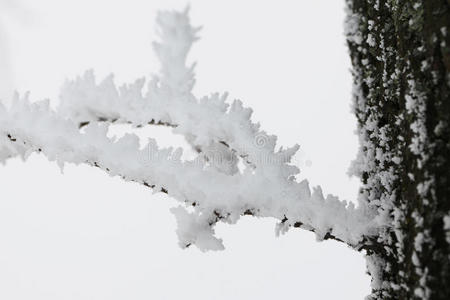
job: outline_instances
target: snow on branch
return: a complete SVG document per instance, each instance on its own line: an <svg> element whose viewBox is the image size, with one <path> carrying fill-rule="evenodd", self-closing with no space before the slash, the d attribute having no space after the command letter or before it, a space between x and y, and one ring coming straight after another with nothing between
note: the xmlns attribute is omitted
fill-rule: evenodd
<svg viewBox="0 0 450 300"><path fill-rule="evenodd" d="M319 187L311 190L306 180L299 182L295 177L300 171L289 162L299 147L276 150L276 137L268 135L250 120L252 112L239 101L227 104L225 95L214 94L198 99L191 92L195 81L193 65L187 66L186 59L198 30L190 25L187 9L183 12L160 12L157 19L160 41L153 46L162 65L160 74L148 82L148 88L144 94L145 79L139 79L134 83L117 88L110 76L98 85L92 72L88 72L82 77L66 83L61 92L61 104L57 111L51 110L46 102L29 103L27 97L17 98L11 108L0 107L0 162L18 154L25 159L32 152L42 153L51 161L56 161L62 168L65 163L86 164L98 167L112 176L121 176L124 180L137 182L152 188L156 192L163 192L180 202L181 206L172 210L177 219L178 227L177 233L182 247L196 245L202 250L218 250L223 248L222 241L214 235L214 226L219 222L234 224L244 215L274 218L278 220L277 233L283 233L291 227L299 227L315 232L319 239L336 239L359 249L365 237L376 234L377 224L372 212L362 205L358 207L329 195L325 197ZM186 161L181 160L182 149L160 149L152 138L145 147L141 148L137 135L128 134L119 139L107 137L107 130L110 122L125 122L138 126L153 124L172 126L175 133L183 134L189 142L201 152L197 159ZM240 156L246 164L244 170L239 171L235 158ZM209 151L219 156L201 154Z"/></svg>

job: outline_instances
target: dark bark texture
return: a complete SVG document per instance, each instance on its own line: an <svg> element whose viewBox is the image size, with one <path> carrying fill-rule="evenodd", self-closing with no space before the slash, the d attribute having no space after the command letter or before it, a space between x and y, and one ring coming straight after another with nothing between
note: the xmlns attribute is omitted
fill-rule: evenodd
<svg viewBox="0 0 450 300"><path fill-rule="evenodd" d="M374 210L385 225L371 242L376 250L367 251L368 271L372 277L372 293L368 299L450 299L450 124L450 0L347 0L346 34L352 62L354 83L354 110L358 120L361 144L361 151L356 163L358 173L363 183L360 201L364 202Z"/></svg>

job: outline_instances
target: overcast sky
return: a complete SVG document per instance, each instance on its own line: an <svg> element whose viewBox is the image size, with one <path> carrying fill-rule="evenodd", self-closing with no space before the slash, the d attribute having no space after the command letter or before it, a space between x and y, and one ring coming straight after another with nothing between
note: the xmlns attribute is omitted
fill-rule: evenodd
<svg viewBox="0 0 450 300"><path fill-rule="evenodd" d="M68 166L63 176L56 165L35 154L29 161L12 160L0 170L2 193L0 200L0 299L277 299L361 299L369 293L370 280L366 274L363 256L333 241L317 243L312 233L294 230L277 239L274 234L275 220L245 218L234 226L218 225L218 236L224 239L226 251L203 254L196 249L180 250L177 244L174 218L168 209L176 204L164 195L154 195L144 187L112 178L93 168ZM238 98L255 110L253 119L260 122L265 130L279 136L279 145L291 146L298 142L302 147L294 162L303 170L299 177L308 179L312 185L321 185L326 193L331 193L350 201L355 201L359 184L357 178L349 179L346 172L357 151L356 121L351 112L351 85L350 66L343 34L344 0L294 1L190 0L193 25L202 25L201 39L194 47L189 60L198 62L196 96L228 91L231 99ZM57 105L59 88L65 80L92 68L100 78L114 72L118 83L128 82L158 71L158 65L151 49L151 41L155 38L154 19L158 9L174 8L183 9L187 2L175 0L38 0L0 0L0 97L12 90L31 91L32 100L50 98L53 105ZM161 145L184 145L183 139L163 129L145 129L135 132L142 137L156 136ZM116 134L127 132L129 128L122 127L111 130Z"/></svg>

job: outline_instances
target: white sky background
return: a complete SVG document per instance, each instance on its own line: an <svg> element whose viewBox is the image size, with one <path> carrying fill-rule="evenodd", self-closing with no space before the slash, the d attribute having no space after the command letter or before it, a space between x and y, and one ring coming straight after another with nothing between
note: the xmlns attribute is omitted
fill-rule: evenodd
<svg viewBox="0 0 450 300"><path fill-rule="evenodd" d="M225 240L226 251L202 253L195 248L181 250L177 244L174 218L168 210L176 203L163 195L154 195L145 187L107 176L95 168L67 166L62 176L57 166L35 154L25 163L15 159L0 169L1 194L0 203L0 299L197 299L202 300L229 299L361 299L369 293L370 280L365 274L365 262L361 255L333 241L317 243L312 233L295 229L277 239L274 233L275 220L244 218L235 226L218 225L217 235ZM302 169L301 178L307 178L312 185L320 184L324 191L348 200L356 199L359 180L347 178L346 171L357 150L356 121L350 111L351 99L350 65L343 34L344 0L210 1L190 0L192 24L203 25L201 40L195 45L189 59L198 61L196 95L228 91L231 99L238 98L255 110L253 120L260 121L264 130L279 136L279 145L290 146L298 142L302 147L295 163ZM59 88L66 78L73 78L91 67L101 79L113 71L118 83L131 81L157 71L158 65L150 46L155 37L154 20L157 9L174 8L183 9L187 2L176 0L0 0L0 94L12 89L5 80L14 77L14 87L22 92L31 91L32 100L50 98L53 104L57 104ZM136 131L141 137L156 136L162 145L183 145L183 139L161 129ZM127 128L115 128L115 133L119 134Z"/></svg>

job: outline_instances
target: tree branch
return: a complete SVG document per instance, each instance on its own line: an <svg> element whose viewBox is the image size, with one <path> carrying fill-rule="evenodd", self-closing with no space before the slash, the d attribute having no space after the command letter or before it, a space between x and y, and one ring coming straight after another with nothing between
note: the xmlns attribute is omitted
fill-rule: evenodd
<svg viewBox="0 0 450 300"><path fill-rule="evenodd" d="M193 212L189 213L181 207L172 210L177 218L180 245L184 247L194 244L203 250L217 250L223 248L222 241L214 236L214 226L219 222L235 224L243 214L278 219L277 234L286 232L289 228L296 227L314 232L319 240L334 239L360 250L366 238L377 234L378 224L373 212L362 205L358 207L330 195L325 197L319 186L311 191L306 180L298 182L295 176L299 173L299 169L289 163L299 146L275 151L276 137L268 135L250 120L252 110L244 107L240 101L234 101L230 107L225 101L227 97L214 94L207 98L197 99L191 92L194 81L193 68L185 65L187 53L196 37L194 28L190 26L187 12L161 13L158 18L162 42L154 45L162 64L161 75L150 82L146 97L142 93L144 79L118 89L110 77L97 86L92 72L86 73L84 77L66 84L62 92L62 103L57 112L51 110L47 102L29 103L27 98L17 98L10 110L0 107L0 162L17 155L25 159L33 152L43 153L50 161L56 161L61 168L67 163L86 164L99 168L112 176L119 176L125 180L141 183L157 192L164 192L181 203L193 207ZM130 133L119 139L107 137L108 122L126 122L137 126L150 123L173 127L174 132L183 134L192 145L200 145L202 153L195 160L181 161L182 149L160 149L152 138L145 147L140 149L138 137ZM250 163L241 172L233 159L237 154Z"/></svg>

